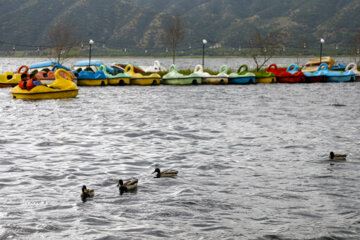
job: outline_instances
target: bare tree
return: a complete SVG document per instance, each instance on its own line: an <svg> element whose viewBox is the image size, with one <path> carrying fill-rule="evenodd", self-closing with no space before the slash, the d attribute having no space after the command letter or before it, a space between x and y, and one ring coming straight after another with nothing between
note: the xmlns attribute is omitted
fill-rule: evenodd
<svg viewBox="0 0 360 240"><path fill-rule="evenodd" d="M75 56L74 49L80 45L80 39L75 33L75 23L66 24L62 22L59 22L52 27L48 35L50 43L52 47L51 52L51 58L61 64L67 59Z"/></svg>
<svg viewBox="0 0 360 240"><path fill-rule="evenodd" d="M175 15L177 16L171 16L166 26L165 27L163 34L163 39L167 46L169 47L172 54L173 60L173 64L175 64L176 47L184 38L184 27L181 16L179 15Z"/></svg>
<svg viewBox="0 0 360 240"><path fill-rule="evenodd" d="M256 65L256 71L259 71L263 67L264 67L267 62L284 46L285 40L286 35L284 33L277 31L270 31L267 35L263 36L261 34L257 29L248 41L248 45L251 57L252 57Z"/></svg>

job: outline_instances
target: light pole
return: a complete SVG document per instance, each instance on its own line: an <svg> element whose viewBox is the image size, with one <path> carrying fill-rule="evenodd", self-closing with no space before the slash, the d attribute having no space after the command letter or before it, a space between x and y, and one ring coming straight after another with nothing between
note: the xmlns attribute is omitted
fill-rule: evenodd
<svg viewBox="0 0 360 240"><path fill-rule="evenodd" d="M322 47L325 41L322 37L320 40L321 45L320 46L320 66L322 62Z"/></svg>
<svg viewBox="0 0 360 240"><path fill-rule="evenodd" d="M204 68L204 60L205 46L207 44L207 40L205 39L202 40L203 45L203 49L202 62L203 70Z"/></svg>
<svg viewBox="0 0 360 240"><path fill-rule="evenodd" d="M89 41L89 68L90 70L91 58L91 48L94 43L94 42L91 38Z"/></svg>

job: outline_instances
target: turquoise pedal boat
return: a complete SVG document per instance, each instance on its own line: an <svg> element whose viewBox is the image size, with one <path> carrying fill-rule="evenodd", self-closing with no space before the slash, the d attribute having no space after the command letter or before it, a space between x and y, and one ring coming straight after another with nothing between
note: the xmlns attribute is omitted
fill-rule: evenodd
<svg viewBox="0 0 360 240"><path fill-rule="evenodd" d="M325 81L328 82L346 82L355 81L355 73L352 71L341 72L339 71L330 71L328 70L328 66L326 63L322 63L319 67L318 71L325 75Z"/></svg>
<svg viewBox="0 0 360 240"><path fill-rule="evenodd" d="M105 75L108 80L108 85L121 85L121 86L125 85L129 85L130 83L130 75L126 73L121 73L115 74L115 75L110 73L107 71L107 67L105 65L101 65L99 69L99 71L103 71Z"/></svg>
<svg viewBox="0 0 360 240"><path fill-rule="evenodd" d="M247 71L247 66L245 65L241 65L238 70L237 73L230 73L229 76L228 80L229 84L252 84L256 83L256 78L255 74ZM244 70L241 69L245 68L244 69Z"/></svg>

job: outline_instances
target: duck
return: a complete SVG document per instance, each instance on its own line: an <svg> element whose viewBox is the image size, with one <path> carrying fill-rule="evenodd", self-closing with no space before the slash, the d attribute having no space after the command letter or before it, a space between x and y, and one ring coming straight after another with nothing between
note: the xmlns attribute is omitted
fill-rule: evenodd
<svg viewBox="0 0 360 240"><path fill-rule="evenodd" d="M88 188L84 185L83 184L82 190L81 197L83 201L86 201L87 198L92 198L94 195L94 190L90 189L86 189Z"/></svg>
<svg viewBox="0 0 360 240"><path fill-rule="evenodd" d="M152 173L152 174L157 173L155 177L155 178L166 177L172 177L177 176L178 172L179 171L173 170L168 170L161 172L159 168L156 168Z"/></svg>
<svg viewBox="0 0 360 240"><path fill-rule="evenodd" d="M347 155L345 154L334 154L334 152L330 152L329 157L331 160L346 160Z"/></svg>
<svg viewBox="0 0 360 240"><path fill-rule="evenodd" d="M122 179L119 179L117 186L119 187L120 195L121 195L125 192L136 190L137 188L138 179L135 178L129 181L127 181L124 183Z"/></svg>

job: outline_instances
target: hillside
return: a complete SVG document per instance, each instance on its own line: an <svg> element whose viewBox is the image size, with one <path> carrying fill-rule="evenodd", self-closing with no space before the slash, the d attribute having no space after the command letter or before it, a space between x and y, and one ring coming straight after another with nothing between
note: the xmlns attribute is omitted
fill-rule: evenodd
<svg viewBox="0 0 360 240"><path fill-rule="evenodd" d="M288 47L295 47L301 42L306 42L308 48L317 47L321 37L326 38L326 44L345 46L354 38L355 33L360 26L360 0L346 0L342 1L334 0L232 0L106 0L102 1L94 0L61 0L57 1L39 0L0 0L0 45L0 49L6 49L16 45L18 49L49 45L48 34L49 30L57 22L70 22L76 25L76 33L86 43L91 37L97 43L113 49L132 48L143 48L164 49L165 47L161 38L161 33L171 14L179 14L183 20L186 34L182 44L183 48L190 46L198 49L201 45L201 39L206 38L212 45L217 44L234 48L245 47L250 35L257 29L261 32L280 30L288 33Z"/></svg>

